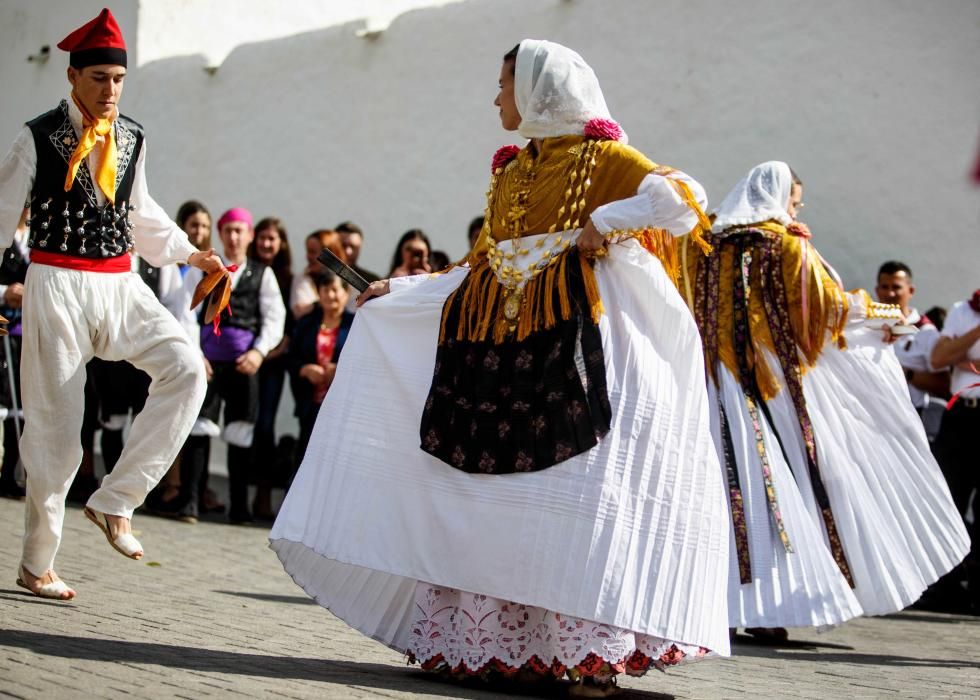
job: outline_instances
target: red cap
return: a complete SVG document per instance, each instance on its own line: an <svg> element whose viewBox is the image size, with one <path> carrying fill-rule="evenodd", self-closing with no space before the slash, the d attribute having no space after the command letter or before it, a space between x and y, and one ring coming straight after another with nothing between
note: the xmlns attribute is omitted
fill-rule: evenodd
<svg viewBox="0 0 980 700"><path fill-rule="evenodd" d="M57 45L59 49L70 52L70 64L77 69L93 65L109 64L127 66L126 48L122 33L114 17L108 8L104 8L98 16L81 27L72 32Z"/></svg>

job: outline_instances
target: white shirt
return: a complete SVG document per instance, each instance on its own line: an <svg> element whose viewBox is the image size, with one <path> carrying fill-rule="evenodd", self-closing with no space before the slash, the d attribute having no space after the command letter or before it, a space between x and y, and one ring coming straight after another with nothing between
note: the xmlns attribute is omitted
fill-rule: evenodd
<svg viewBox="0 0 980 700"><path fill-rule="evenodd" d="M129 218L134 227L132 231L136 252L153 266L161 267L169 263L183 262L197 250L188 240L186 235L169 217L148 193L145 175L145 162L147 146L144 140L135 168L135 174L130 201ZM0 162L0 251L10 247L20 217L33 186L36 171L37 157L33 134L26 125L15 139L10 149ZM82 134L82 116L70 97L67 102L69 118L78 136ZM88 167L94 174L101 159L102 137L88 156ZM100 206L106 203L105 195L96 187L96 197Z"/></svg>
<svg viewBox="0 0 980 700"><path fill-rule="evenodd" d="M922 372L937 372L930 363L932 349L940 337L938 329L933 324L927 324L920 328L917 333L897 340L893 345L896 356L904 370ZM915 407L921 409L926 405L928 398L928 393L909 384L909 391L912 403ZM917 323L922 317L916 309L911 309L906 321L910 325Z"/></svg>
<svg viewBox="0 0 980 700"><path fill-rule="evenodd" d="M951 338L961 337L980 324L980 314L972 309L967 301L961 301L956 303L948 313L940 336ZM980 375L953 366L951 380L951 392L955 394L962 391L962 396L970 398L980 398L980 387L965 388L970 385L980 381ZM980 340L969 349L968 359L980 368Z"/></svg>
<svg viewBox="0 0 980 700"><path fill-rule="evenodd" d="M294 275L291 285L290 294L290 306L295 317L299 318L309 311L309 306L315 304L319 301L319 296L315 284L308 274Z"/></svg>
<svg viewBox="0 0 980 700"><path fill-rule="evenodd" d="M260 352L264 357L282 341L286 314L277 280L271 268L266 267L263 272L259 290L259 301L260 329L251 348ZM198 318L199 308L191 310L190 305L194 290L203 277L203 272L195 267L186 272L183 282L183 299L179 319L190 337L199 343L201 327ZM232 291L236 287L246 267L243 262L232 274ZM226 266L231 263L227 260L223 260Z"/></svg>

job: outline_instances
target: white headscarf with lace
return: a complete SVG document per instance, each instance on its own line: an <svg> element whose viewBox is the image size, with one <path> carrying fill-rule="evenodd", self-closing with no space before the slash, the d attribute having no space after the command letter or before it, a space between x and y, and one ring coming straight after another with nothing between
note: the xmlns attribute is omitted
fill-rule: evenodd
<svg viewBox="0 0 980 700"><path fill-rule="evenodd" d="M784 161L769 161L754 167L728 194L714 212L716 217L711 230L716 233L731 227L759 223L774 219L787 227L793 220L787 210L790 198L793 178L790 168Z"/></svg>
<svg viewBox="0 0 980 700"><path fill-rule="evenodd" d="M579 54L559 44L541 40L526 39L520 42L515 67L515 101L522 120L518 132L527 139L583 134L585 124L593 119L612 119L594 72ZM625 132L620 140L626 142Z"/></svg>

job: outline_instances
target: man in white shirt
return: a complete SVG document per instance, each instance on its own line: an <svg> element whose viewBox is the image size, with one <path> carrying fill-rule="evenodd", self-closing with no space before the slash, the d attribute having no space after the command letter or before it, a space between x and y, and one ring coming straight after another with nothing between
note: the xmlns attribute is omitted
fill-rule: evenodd
<svg viewBox="0 0 980 700"><path fill-rule="evenodd" d="M968 525L972 542L971 551L964 563L968 580L968 590L975 612L980 612L980 498L980 416L980 288L968 299L956 303L948 313L941 335L932 352L931 363L937 367L948 366L952 368L951 387L954 397L943 416L941 428L936 441L936 455L945 476L955 503L965 519L972 499L973 523Z"/></svg>
<svg viewBox="0 0 980 700"><path fill-rule="evenodd" d="M210 272L223 269L214 251L198 251L151 197L146 186L143 127L117 112L127 65L125 41L108 9L72 33L57 46L71 53L67 76L72 88L70 98L27 124L0 163L0 249L10 248L16 223L24 208L30 207L28 246L32 257L24 285L23 363L21 373L25 423L21 451L27 478L27 516L18 583L40 597L68 600L76 595L54 572L54 560L60 543L67 490L81 459L80 435L86 362L93 357L130 361L154 378L149 397L115 469L86 503L85 513L102 531L113 548L131 559L141 559L144 550L131 531L131 514L168 469L192 424L205 392L203 364L176 321L131 269L131 248L156 266L179 261Z"/></svg>
<svg viewBox="0 0 980 700"><path fill-rule="evenodd" d="M245 208L233 208L219 217L218 228L224 251L224 260L233 271L229 314L220 318L220 328L203 322L201 314L191 311L188 304L184 304L182 322L189 335L200 338L200 347L208 369L209 385L200 417L181 459L181 496L174 505L178 517L189 521L197 517L198 485L207 463L209 436L218 434L218 424L223 408L224 428L221 434L228 444L229 497L229 520L233 523L246 523L252 520L247 501L248 480L253 457L252 442L258 409L259 383L257 373L266 355L282 341L286 312L273 270L245 256L254 236L252 214ZM192 270L184 278L185 291L189 298L202 276L200 272Z"/></svg>
<svg viewBox="0 0 980 700"><path fill-rule="evenodd" d="M949 390L949 373L943 367L937 372L929 362L933 347L939 338L939 331L929 318L920 314L910 303L915 291L912 272L908 266L899 261L889 261L882 264L878 272L875 292L879 302L898 305L908 325L914 326L919 330L916 334L898 338L893 347L905 374L912 403L920 415L931 443L938 433L944 406Z"/></svg>

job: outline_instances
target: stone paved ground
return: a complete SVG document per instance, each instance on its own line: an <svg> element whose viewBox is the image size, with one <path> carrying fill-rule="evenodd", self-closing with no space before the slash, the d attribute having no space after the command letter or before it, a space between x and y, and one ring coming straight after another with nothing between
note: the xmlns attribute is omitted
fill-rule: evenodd
<svg viewBox="0 0 980 700"><path fill-rule="evenodd" d="M0 697L45 698L236 698L461 698L536 697L535 691L512 687L465 687L434 680L406 665L403 656L359 635L307 599L285 574L267 545L265 528L232 527L212 522L192 526L138 515L134 523L148 554L142 562L131 562L116 554L78 508L69 509L59 567L61 575L79 591L77 600L68 604L37 600L14 585L24 504L0 498L0 680ZM809 630L795 633L798 643L778 650L739 642L731 659L705 661L668 672L623 681L628 699L737 697L878 698L980 697L980 618L909 612L884 618L858 620L823 635ZM564 697L564 688L538 693L546 697Z"/></svg>

